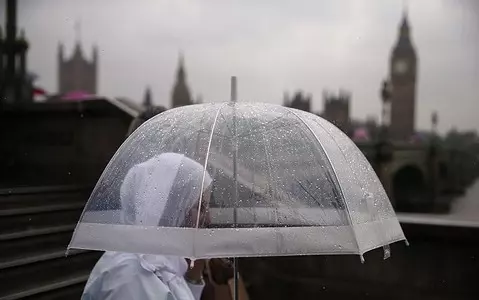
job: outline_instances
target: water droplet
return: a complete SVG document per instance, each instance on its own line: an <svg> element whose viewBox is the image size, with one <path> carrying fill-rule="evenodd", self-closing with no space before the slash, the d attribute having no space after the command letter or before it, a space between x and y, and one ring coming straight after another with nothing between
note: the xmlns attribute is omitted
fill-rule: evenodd
<svg viewBox="0 0 479 300"><path fill-rule="evenodd" d="M384 259L386 259L390 257L391 256L391 252L390 247L389 245L385 245L384 247L383 245L384 255Z"/></svg>

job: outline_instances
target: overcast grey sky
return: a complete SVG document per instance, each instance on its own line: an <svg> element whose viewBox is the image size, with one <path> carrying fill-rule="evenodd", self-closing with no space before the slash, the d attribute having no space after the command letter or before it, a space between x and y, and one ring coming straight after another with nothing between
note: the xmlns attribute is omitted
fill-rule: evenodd
<svg viewBox="0 0 479 300"><path fill-rule="evenodd" d="M276 1L232 0L169 0L115 0L89 1L19 0L19 26L25 28L27 37L31 44L29 55L29 68L40 76L39 83L49 91L56 91L57 46L60 41L65 44L67 55L72 51L75 38L74 20L81 20L81 40L85 51L90 57L92 44L98 45L100 61L99 94L110 96L125 96L141 102L146 85L151 85L155 103L168 106L180 49L184 52L189 84L194 96L202 94L204 101L224 101L229 99L229 79L232 74L239 77L239 100L282 103L283 92L300 89L313 94L313 110L322 111L321 90L345 88L352 92L352 114L354 118L364 118L368 115L379 115L380 107L378 92L381 80L386 76L390 51L395 41L403 7L403 0ZM430 113L436 109L440 119L439 129L443 132L454 126L460 129L479 128L479 5L477 0L409 0L408 8L412 29L412 36L419 58L419 80L417 100L417 124L420 129L430 129ZM4 13L0 17L3 25Z"/></svg>

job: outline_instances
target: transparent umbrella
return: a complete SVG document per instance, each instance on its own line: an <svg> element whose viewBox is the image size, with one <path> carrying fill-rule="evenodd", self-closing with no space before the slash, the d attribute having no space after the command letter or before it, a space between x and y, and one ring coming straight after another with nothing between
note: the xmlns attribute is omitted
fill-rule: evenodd
<svg viewBox="0 0 479 300"><path fill-rule="evenodd" d="M270 104L229 102L193 105L169 110L151 119L138 128L123 144L111 160L95 187L76 228L69 247L73 248L184 256L194 258L303 255L342 254L356 254L362 256L367 251L406 239L386 194L374 171L362 153L349 138L333 125L320 117L306 112Z"/></svg>

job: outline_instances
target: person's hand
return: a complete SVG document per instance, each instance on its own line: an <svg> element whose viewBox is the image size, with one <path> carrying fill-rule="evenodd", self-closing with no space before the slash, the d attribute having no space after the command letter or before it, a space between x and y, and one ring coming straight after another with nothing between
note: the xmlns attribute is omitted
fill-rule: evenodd
<svg viewBox="0 0 479 300"><path fill-rule="evenodd" d="M234 276L234 267L232 263L227 259L221 258L214 258L209 260L209 265L211 273L212 279L215 283L220 284L222 285L227 284L228 280L232 279Z"/></svg>
<svg viewBox="0 0 479 300"><path fill-rule="evenodd" d="M202 260L196 260L194 261L194 265L193 267L188 269L188 270L185 274L185 278L190 281L193 282L201 282L203 277L203 273L206 265L206 260L204 259L200 259ZM188 259L186 259L189 267L191 262L189 259Z"/></svg>

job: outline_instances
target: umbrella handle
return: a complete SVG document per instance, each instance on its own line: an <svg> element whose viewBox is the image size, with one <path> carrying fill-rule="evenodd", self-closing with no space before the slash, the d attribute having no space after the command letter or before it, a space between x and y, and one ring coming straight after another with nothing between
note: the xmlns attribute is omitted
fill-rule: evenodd
<svg viewBox="0 0 479 300"><path fill-rule="evenodd" d="M236 257L233 258L234 272L234 298L232 299L237 300L239 300L238 279L239 281L238 271L239 273L238 266L238 261Z"/></svg>
<svg viewBox="0 0 479 300"><path fill-rule="evenodd" d="M206 266L207 276L210 283L211 284L216 287L217 286L219 285L213 280L211 273L210 260L207 260L206 262Z"/></svg>

